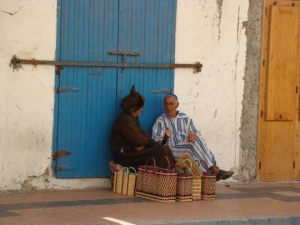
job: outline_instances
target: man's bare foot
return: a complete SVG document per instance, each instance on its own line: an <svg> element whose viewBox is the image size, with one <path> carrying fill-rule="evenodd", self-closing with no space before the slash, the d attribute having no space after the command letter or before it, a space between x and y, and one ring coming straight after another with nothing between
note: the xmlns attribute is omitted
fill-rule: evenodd
<svg viewBox="0 0 300 225"><path fill-rule="evenodd" d="M122 165L114 163L115 162L111 161L109 162L109 166L111 173L115 173L113 172L118 171L122 169L124 167Z"/></svg>

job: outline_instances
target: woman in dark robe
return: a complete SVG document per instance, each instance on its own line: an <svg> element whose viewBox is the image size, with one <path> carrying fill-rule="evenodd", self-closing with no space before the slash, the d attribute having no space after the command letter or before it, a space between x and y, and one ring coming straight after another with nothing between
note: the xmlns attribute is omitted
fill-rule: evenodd
<svg viewBox="0 0 300 225"><path fill-rule="evenodd" d="M131 167L138 168L139 165L145 165L148 158L153 157L158 167L168 167L169 165L165 157L167 157L171 165L174 165L174 158L170 149L166 146L151 146L151 137L145 132L144 132L140 126L138 118L142 111L145 99L140 93L136 92L134 85L133 85L129 95L128 95L122 100L121 105L123 112L119 115L114 124L112 130L110 138L110 148L113 154L114 161L115 165L119 164L126 167ZM153 165L152 160L148 160L149 165Z"/></svg>

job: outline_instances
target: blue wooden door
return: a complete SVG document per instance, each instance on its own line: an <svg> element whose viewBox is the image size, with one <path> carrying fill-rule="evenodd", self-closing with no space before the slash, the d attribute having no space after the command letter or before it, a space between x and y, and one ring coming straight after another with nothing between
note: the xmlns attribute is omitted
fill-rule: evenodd
<svg viewBox="0 0 300 225"><path fill-rule="evenodd" d="M144 129L150 133L155 118L163 112L163 102L164 93L173 89L174 78L173 69L125 68L120 68L65 66L56 77L56 86L58 91L56 95L54 136L54 152L57 156L53 162L57 178L102 177L109 177L108 163L111 158L109 147L109 137L112 125L116 117L121 112L120 103L122 98L129 93L131 86L134 84L139 92L145 95L146 102L141 119L141 123ZM174 63L174 42L176 6L176 0L59 0L58 7L59 23L57 49L57 60L62 61L126 63ZM112 52L136 52L138 56L125 56L108 54Z"/></svg>

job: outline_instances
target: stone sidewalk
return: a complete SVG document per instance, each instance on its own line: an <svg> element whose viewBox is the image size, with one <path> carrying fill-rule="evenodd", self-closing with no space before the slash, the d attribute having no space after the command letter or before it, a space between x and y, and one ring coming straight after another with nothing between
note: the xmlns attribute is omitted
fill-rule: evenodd
<svg viewBox="0 0 300 225"><path fill-rule="evenodd" d="M65 190L33 191L28 192L16 191L4 191L0 192L0 225L85 225L116 224L128 225L133 224L185 224L194 225L199 224L204 225L254 224L252 225L269 224L275 225L288 224L300 224L300 182L284 182L250 183L228 182L217 182L217 194L215 200L205 201L166 203L155 202L140 198L126 196L114 193L108 188L104 188L84 190Z"/></svg>

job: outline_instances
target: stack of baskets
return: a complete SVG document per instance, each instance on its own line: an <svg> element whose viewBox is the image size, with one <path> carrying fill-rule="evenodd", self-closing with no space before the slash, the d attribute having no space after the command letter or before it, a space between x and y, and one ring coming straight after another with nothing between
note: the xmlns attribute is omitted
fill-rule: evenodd
<svg viewBox="0 0 300 225"><path fill-rule="evenodd" d="M192 188L192 200L195 201L201 200L201 196L202 178L202 171L200 167L200 161L196 159L194 159L191 155L187 154L182 154L179 158L176 163L177 168L179 168L179 172L190 173L193 175Z"/></svg>

